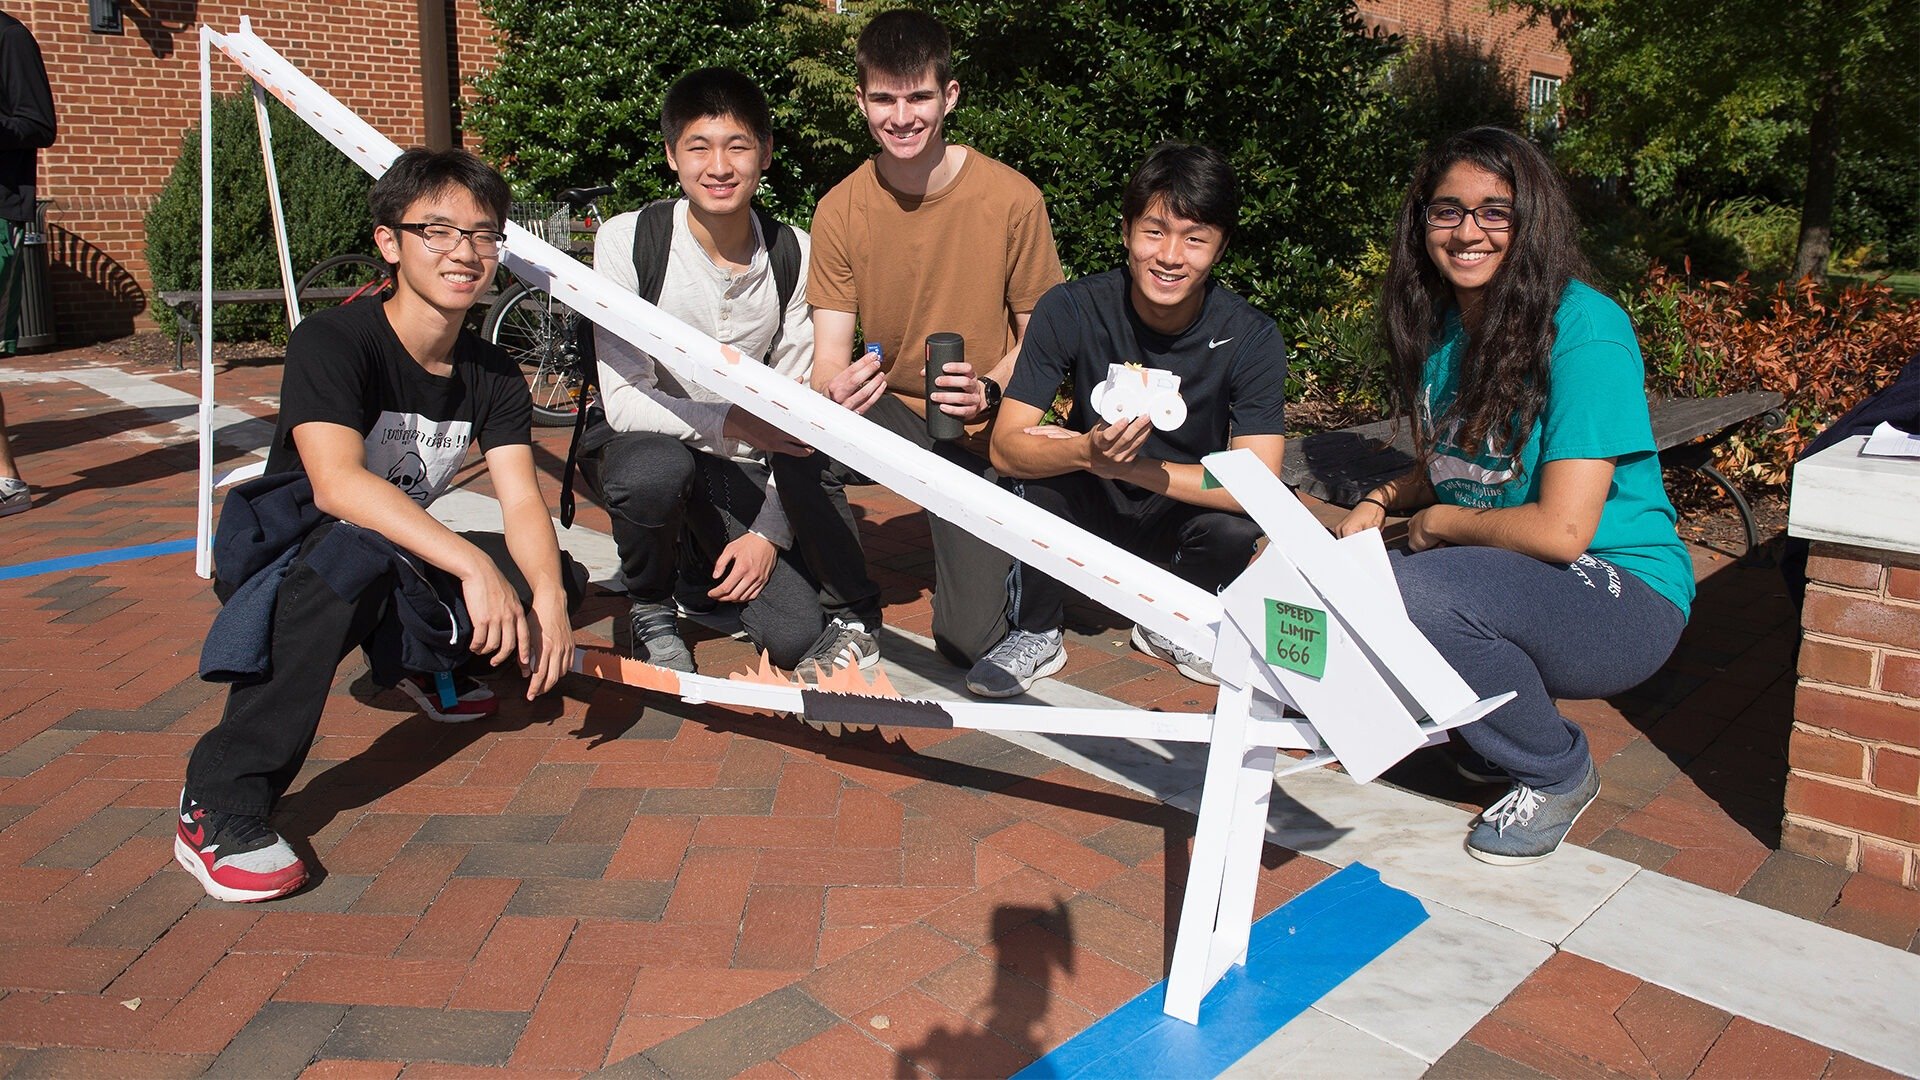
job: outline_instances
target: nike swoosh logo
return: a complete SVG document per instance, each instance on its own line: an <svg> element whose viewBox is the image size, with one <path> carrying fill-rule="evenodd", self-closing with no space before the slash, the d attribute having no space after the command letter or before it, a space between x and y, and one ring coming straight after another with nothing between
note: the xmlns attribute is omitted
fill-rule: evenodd
<svg viewBox="0 0 1920 1080"><path fill-rule="evenodd" d="M206 834L204 826L196 825L192 831L182 830L183 834L190 844L197 848L201 846L204 842Z"/></svg>
<svg viewBox="0 0 1920 1080"><path fill-rule="evenodd" d="M1210 340L1208 345L1209 349L1215 349L1234 340L1233 338L1226 338L1228 339Z"/></svg>

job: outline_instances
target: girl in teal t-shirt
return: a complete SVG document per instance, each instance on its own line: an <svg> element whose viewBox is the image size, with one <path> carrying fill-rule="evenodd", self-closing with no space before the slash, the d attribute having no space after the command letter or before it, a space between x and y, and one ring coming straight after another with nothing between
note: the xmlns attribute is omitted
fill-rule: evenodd
<svg viewBox="0 0 1920 1080"><path fill-rule="evenodd" d="M1499 128L1476 128L1453 137L1422 161L1401 208L1379 311L1401 399L1413 405L1417 466L1369 493L1335 528L1342 536L1381 525L1388 511L1410 511L1407 555L1393 560L1397 580L1414 623L1483 697L1514 691L1517 698L1458 732L1482 760L1474 768L1513 785L1477 819L1466 841L1469 854L1490 863L1525 863L1552 853L1600 788L1585 734L1553 704L1556 697L1598 698L1628 690L1658 671L1678 641L1693 594L1691 561L1675 530L1648 418L1643 365L1631 324L1619 306L1580 280L1586 273L1564 184L1537 147Z"/></svg>

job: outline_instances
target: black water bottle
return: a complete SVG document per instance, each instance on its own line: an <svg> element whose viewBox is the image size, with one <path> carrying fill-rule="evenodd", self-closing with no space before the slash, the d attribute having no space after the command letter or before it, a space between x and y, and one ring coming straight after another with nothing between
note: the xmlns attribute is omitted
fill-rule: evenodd
<svg viewBox="0 0 1920 1080"><path fill-rule="evenodd" d="M961 421L943 409L933 398L935 391L946 388L937 386L937 379L944 374L946 364L964 362L964 338L956 333L942 332L929 335L926 339L926 365L925 369L926 401L926 420L929 437L937 441L951 441L959 438L965 433Z"/></svg>

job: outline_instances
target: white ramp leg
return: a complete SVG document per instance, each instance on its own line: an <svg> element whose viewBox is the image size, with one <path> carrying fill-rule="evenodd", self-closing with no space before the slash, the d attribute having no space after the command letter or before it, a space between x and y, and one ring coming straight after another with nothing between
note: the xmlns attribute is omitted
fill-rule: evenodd
<svg viewBox="0 0 1920 1080"><path fill-rule="evenodd" d="M1218 920L1209 951L1208 980L1209 986L1235 964L1245 964L1274 776L1275 748L1255 746L1247 749L1237 780L1236 809L1229 838Z"/></svg>
<svg viewBox="0 0 1920 1080"><path fill-rule="evenodd" d="M1238 689L1223 684L1216 709L1198 820L1164 1008L1168 1015L1196 1025L1200 1002L1215 981L1207 976L1209 954L1220 907L1230 832L1240 799L1238 779L1246 757L1246 728L1252 689L1245 679Z"/></svg>

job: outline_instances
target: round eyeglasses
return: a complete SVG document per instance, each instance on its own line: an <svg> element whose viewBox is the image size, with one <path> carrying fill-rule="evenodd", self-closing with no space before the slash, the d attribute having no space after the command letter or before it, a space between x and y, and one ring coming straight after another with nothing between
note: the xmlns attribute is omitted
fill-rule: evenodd
<svg viewBox="0 0 1920 1080"><path fill-rule="evenodd" d="M1429 204L1424 211L1424 219L1429 226L1444 229L1456 228L1470 216L1483 231L1493 232L1510 230L1514 221L1514 210L1510 205L1488 204L1473 209L1450 203Z"/></svg>
<svg viewBox="0 0 1920 1080"><path fill-rule="evenodd" d="M464 238L471 243L475 254L483 258L497 257L506 241L505 234L492 230L469 230L442 223L415 223L401 223L397 228L419 235L429 251L441 254L453 253Z"/></svg>

